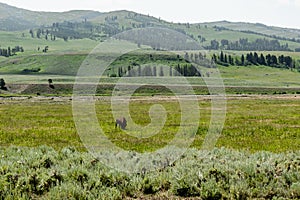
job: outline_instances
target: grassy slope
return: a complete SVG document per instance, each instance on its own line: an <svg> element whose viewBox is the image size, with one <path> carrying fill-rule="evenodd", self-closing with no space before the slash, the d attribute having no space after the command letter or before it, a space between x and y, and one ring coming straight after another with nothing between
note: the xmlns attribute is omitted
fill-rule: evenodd
<svg viewBox="0 0 300 200"><path fill-rule="evenodd" d="M275 35L283 37L292 38L300 38L300 30L298 29L291 29L276 27L268 26L261 24L249 23L235 22L222 21L218 22L205 23L203 24L214 26L220 26L228 28L234 30L241 30L245 31L249 30L255 32L270 35Z"/></svg>
<svg viewBox="0 0 300 200"><path fill-rule="evenodd" d="M16 22L21 19L29 23L35 24L34 27L38 25L50 25L54 22L71 21L81 21L86 18L90 21L96 24L106 24L105 18L115 16L119 18L112 23L118 23L119 28L132 28L133 23L137 25L142 24L150 24L161 27L170 27L185 30L188 34L192 34L196 38L200 35L206 38L207 40L204 45L209 45L210 40L216 39L220 41L222 39L227 39L232 41L236 41L240 38L248 38L252 41L258 38L263 38L265 37L253 34L242 33L237 30L249 30L267 34L287 37L292 38L299 38L299 30L279 28L277 27L270 27L258 24L242 23L219 22L205 23L200 24L200 29L197 28L199 24L192 24L189 29L185 24L176 24L168 22L152 17L128 11L115 11L106 13L102 13L91 11L73 11L61 13L35 12L14 8L15 7L4 6L0 3L0 10L2 9L0 17L0 21L13 16L17 16L17 18L13 18ZM218 31L213 28L215 25L227 27L236 31ZM294 49L300 46L299 43L281 41L282 44L288 43L291 49ZM207 28L203 27L207 24Z"/></svg>
<svg viewBox="0 0 300 200"><path fill-rule="evenodd" d="M95 41L89 39L75 40L71 40L67 42L66 42L61 39L57 39L56 41L44 40L46 39L31 38L29 33L26 29L25 31L17 32L8 32L0 31L0 47L4 48L17 46L18 45L23 47L25 51L22 55L29 55L36 54L39 52L37 50L39 46L42 50L45 46L49 46L49 52L51 53L55 53L82 52L88 52L94 48L98 43ZM24 33L26 37L22 37L22 33ZM4 59L2 58L0 57L0 59Z"/></svg>
<svg viewBox="0 0 300 200"><path fill-rule="evenodd" d="M24 53L20 53L16 56L10 57L11 58L0 57L0 74L12 74L21 73L25 69L36 69L40 68L42 74L75 75L78 68L85 57L92 49L98 45L98 42L89 39L73 40L66 42L61 39L57 39L56 41L51 41L43 39L31 38L28 32L24 32L26 37L22 37L22 32L5 32L1 31L0 34L1 48L13 47L18 45L23 47L25 51ZM49 46L49 52L45 54L42 50L45 46ZM38 47L40 47L41 51L38 51Z"/></svg>
<svg viewBox="0 0 300 200"><path fill-rule="evenodd" d="M261 66L252 66L242 67L237 66L233 67L220 67L220 71L224 80L225 85L231 86L252 87L287 87L285 88L291 87L295 87L299 88L300 86L299 80L300 76L299 72L292 71Z"/></svg>
<svg viewBox="0 0 300 200"><path fill-rule="evenodd" d="M72 11L60 13L56 12L39 12L31 11L10 6L6 4L0 3L0 23L2 26L1 30L19 30L36 27L43 25L50 25L55 22L70 21L82 21L85 19L89 19L102 14L100 12L90 11Z"/></svg>
<svg viewBox="0 0 300 200"><path fill-rule="evenodd" d="M198 26L199 24L192 24L188 27L184 24L179 24L167 22L150 16L142 15L137 13L126 11L113 11L115 12L106 13L90 20L96 23L105 23L105 17L118 16L117 22L119 23L119 26L130 27L132 28L131 24L134 23L138 24L143 23L151 23L161 27L168 27L185 30L187 33L192 34L196 39L200 35L206 38L207 42L202 43L206 46L210 45L210 41L215 39L219 41L223 39L227 39L231 41L236 41L240 38L249 38L249 41L253 41L259 38L263 39L267 37L251 34L239 32L241 30L249 30L264 34L273 35L290 38L299 38L300 30L298 29L288 29L277 27L272 27L259 24L245 23L218 22L206 23L200 23L200 29ZM300 47L300 44L298 43L286 41L281 41L282 45L288 43L290 48L293 49ZM226 31L228 30L219 31L215 30L212 26L223 26L233 30L234 31ZM204 26L207 25L207 27Z"/></svg>
<svg viewBox="0 0 300 200"><path fill-rule="evenodd" d="M0 61L0 72L8 84L17 83L21 84L34 83L47 83L44 81L51 77L57 83L72 83L79 67L86 57L86 53L75 53L69 52L66 54L56 53L49 51L51 52L46 54L37 52L35 55L24 55L22 54L8 59L3 57ZM221 67L220 65L219 70L226 86L247 87L281 87L283 88L296 87L300 86L299 82L300 74L299 72L280 69L262 66L239 66ZM115 66L125 66L125 67L134 61L140 63L138 57L123 57L125 59L115 62ZM198 78L188 78L193 85L203 85L203 80ZM25 74L21 71L25 69L38 69L40 67L41 71L37 73ZM276 54L291 55L296 58L299 58L299 53L293 53L277 52ZM72 45L72 42L65 43L62 40L56 48L63 48L62 45L65 44ZM165 63L161 61L157 61L156 64L175 65L174 63ZM116 82L106 79L107 83L111 83ZM215 70L205 69L207 71L215 72ZM86 45L85 40L77 42L81 42ZM237 53L235 51L236 56L242 52ZM89 45L85 46L88 50ZM93 45L96 43L90 43ZM266 55L268 52L264 52ZM273 54L275 52L269 52Z"/></svg>
<svg viewBox="0 0 300 200"><path fill-rule="evenodd" d="M0 34L1 47L4 48L11 46L22 45L26 52L10 58L0 57L0 73L5 79L7 83L13 83L16 81L22 83L43 82L52 76L60 82L64 80L68 82L73 81L71 76L75 75L79 66L84 59L86 54L92 50L98 43L95 41L87 39L79 40L72 40L65 42L60 39L53 41L48 41L44 39L31 38L28 31L16 32L5 32L1 31ZM264 67L227 67L229 68L220 67L221 74L225 80L226 85L231 86L254 86L277 87L298 87L299 73ZM171 24L157 19L142 15L137 15L137 18L129 19L138 22L150 20L153 23L159 23L176 28L184 27L184 29L196 35L200 33L209 39L221 39L224 37L232 40L236 40L241 37L246 37L252 40L262 36L251 35L243 33L228 31L216 31L209 26L206 29L203 25L199 30L194 24L190 28L186 28L185 25ZM94 18L102 22L105 16L111 16L118 15L120 23L126 25L129 21L127 11L120 11L105 14L105 15ZM37 69L40 68L41 72L27 76L18 76L12 74L22 74L23 69ZM262 52L265 54L269 53L279 55L279 54L290 55L296 59L300 59L300 54L293 52ZM49 52L46 54L37 51L38 47L43 48L49 45ZM247 52L228 52L233 55L239 55ZM203 81L197 82L193 81L193 84L201 84ZM124 65L128 65L131 61L127 61ZM26 37L21 37L23 32ZM130 14L134 17L134 12Z"/></svg>

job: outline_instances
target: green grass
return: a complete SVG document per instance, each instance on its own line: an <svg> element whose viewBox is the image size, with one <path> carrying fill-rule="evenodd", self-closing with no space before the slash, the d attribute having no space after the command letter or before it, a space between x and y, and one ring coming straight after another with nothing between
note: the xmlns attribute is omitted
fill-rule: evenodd
<svg viewBox="0 0 300 200"><path fill-rule="evenodd" d="M232 147L233 146L238 149L248 149L252 151L266 150L276 152L280 149L286 151L299 149L300 145L300 137L299 130L300 124L298 118L300 110L300 104L297 103L298 99L292 96L291 99L279 98L280 99L272 98L263 98L258 100L252 99L237 101L233 100L228 102L228 107L227 118L222 136L218 142L218 146Z"/></svg>
<svg viewBox="0 0 300 200"><path fill-rule="evenodd" d="M4 74L22 74L24 75L29 74L36 75L40 74L55 75L71 75L75 76L81 64L84 60L86 58L86 54L60 54L56 55L52 54L52 55L41 54L41 55L28 56L24 57L16 57L12 59L2 62L1 65L0 72ZM30 70L35 70L39 69L39 72L35 72L29 73L24 72L25 69Z"/></svg>
<svg viewBox="0 0 300 200"><path fill-rule="evenodd" d="M217 26L221 26L234 30L240 30L249 31L247 30L253 31L259 33L270 35L275 35L283 37L292 38L299 38L299 30L293 30L285 29L277 27L269 27L257 24L251 23L247 23L235 22L237 23L232 22L220 21L222 22L219 22L205 23L212 26L216 25Z"/></svg>
<svg viewBox="0 0 300 200"><path fill-rule="evenodd" d="M217 147L224 146L228 148L241 149L246 149L253 152L265 150L275 152L282 152L299 150L300 145L299 124L298 118L300 110L299 98L293 96L283 97L267 97L258 97L230 98L228 101L228 107L227 116L224 129L220 138L217 143ZM36 98L24 100L16 100L2 99L0 106L1 115L0 124L0 146L16 145L25 146L33 146L48 145L58 149L68 146L74 146L83 150L83 147L77 134L72 117L71 104L69 98L58 98L50 99ZM123 148L130 150L143 151L154 150L167 144L173 137L174 132L178 129L180 122L180 111L177 103L173 101L158 101L152 102L151 98L146 97L147 100L132 101L131 105L131 112L136 123L143 125L148 124L150 119L148 115L148 110L153 103L158 103L163 105L168 112L168 119L164 127L159 134L147 139L140 139L133 137L128 137L121 131L115 129L110 106L107 97L96 103L97 115L101 125L105 132L111 139L114 143ZM199 128L194 142L192 146L200 149L207 132L210 120L210 100L199 100L201 116ZM133 131L132 134L142 134ZM138 99L145 97L135 97Z"/></svg>
<svg viewBox="0 0 300 200"><path fill-rule="evenodd" d="M209 23L205 23L199 25L202 27L200 31L196 29L196 26L186 30L192 33L196 36L200 34L209 40L203 44L205 45L209 45L211 40L215 39L220 42L222 39L226 39L230 41L237 41L241 38L247 38L251 41L255 41L257 39L261 39L266 38L270 40L276 40L273 38L271 38L254 34L240 32L240 30L249 31L253 31L259 33L270 35L274 35L291 39L294 38L299 38L299 30L286 29L277 27L266 27L251 23L241 23L213 22ZM295 42L288 41L282 40L277 40L283 45L288 44L290 49L294 50L295 48L299 48L300 44ZM215 31L214 26L224 27L230 29L230 30ZM208 28L204 28L204 25L207 25Z"/></svg>
<svg viewBox="0 0 300 200"><path fill-rule="evenodd" d="M7 83L14 84L33 84L46 83L45 80L52 78L56 83L65 84L73 83L78 70L85 58L86 58L87 52L77 52L76 48L74 48L74 52L63 52L65 53L53 52L48 54L39 53L32 55L20 55L9 58L0 58L0 78L4 78ZM276 88L299 88L299 81L300 73L296 71L292 71L285 69L281 69L262 66L235 66L225 67L219 66L218 68L226 86L229 87L253 87ZM141 65L154 62L157 66L157 70L158 72L161 66L167 66L164 71L166 81L169 81L168 77L169 71L169 66L175 66L179 63L186 64L185 61L178 61L175 54L160 51L160 52L145 50L140 52L124 55L114 62L103 75L106 76L106 73L114 74L118 74L118 67L123 67L123 71L128 68L126 67L135 63ZM291 56L295 59L300 59L300 54L293 52L263 52L265 55L269 53L279 55L283 54ZM192 85L205 85L202 78L192 77L188 77L188 79ZM213 74L217 73L216 69L201 68L202 73L205 77L207 72ZM115 83L116 79L103 78L101 82L106 83ZM225 51L229 54L239 56L245 52ZM23 70L36 70L40 68L40 71L27 73ZM152 53L153 58L148 57ZM216 53L212 51L209 54ZM64 48L68 48L67 44ZM183 52L176 52L179 54ZM171 57L173 59L166 59Z"/></svg>
<svg viewBox="0 0 300 200"><path fill-rule="evenodd" d="M66 42L62 39L58 39L54 41L44 39L44 38L39 39L37 38L32 38L29 33L29 30L26 30L18 32L8 32L0 31L0 42L1 48L5 48L10 47L12 48L16 46L22 46L24 49L24 53L19 53L20 56L28 56L33 54L37 54L42 55L42 50L45 46L49 46L49 53L55 53L59 52L61 53L76 52L78 53L83 52L87 53L91 51L95 47L99 44L99 42L88 39L71 40ZM38 51L38 47L42 48ZM23 32L25 37L22 36Z"/></svg>
<svg viewBox="0 0 300 200"><path fill-rule="evenodd" d="M230 67L219 67L220 72L226 86L252 87L264 87L271 88L278 87L287 88L292 87L299 88L299 83L300 73L295 71L291 71L283 69L280 69L262 66L249 66L245 67L241 66L232 66Z"/></svg>

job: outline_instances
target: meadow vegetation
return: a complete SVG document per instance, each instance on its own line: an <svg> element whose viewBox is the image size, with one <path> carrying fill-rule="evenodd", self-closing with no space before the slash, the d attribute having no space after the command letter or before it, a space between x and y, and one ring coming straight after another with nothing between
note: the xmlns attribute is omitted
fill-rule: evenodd
<svg viewBox="0 0 300 200"><path fill-rule="evenodd" d="M1 17L0 26L0 158L0 199L179 199L300 199L300 134L299 130L300 106L300 56L299 49L300 45L299 30L270 27L261 24L218 22L195 24L170 23L153 17L126 11L103 13L91 11L73 11L60 14L20 10L0 3ZM96 92L95 105L98 121L106 136L116 146L132 152L152 152L166 146L174 137L180 126L181 107L169 88L176 87L180 95L190 94L178 81L178 74L169 69L174 69L183 74L198 96L200 109L199 124L193 143L184 155L174 163L169 163L161 170L131 174L118 172L105 166L95 157L88 153L76 130L72 112L72 96L75 79L80 80L83 88L100 79ZM142 34L141 38L133 37L131 47L141 48L139 52L131 52L116 59L105 71L102 75L95 74L87 79L83 77L76 77L78 69L92 49L113 35L134 29L149 27L169 28L191 38L204 49L195 51L189 47L181 49L178 40L154 41L151 34ZM149 84L139 87L133 95L129 106L131 115L135 123L146 127L151 121L149 110L153 105L160 104L165 108L167 117L164 127L154 136L147 138L141 138L145 133L135 129L128 123L127 130L130 136L120 129L116 129L110 99L116 83L122 78L130 86L143 83L134 81L136 76L146 76ZM206 83L217 77L220 72L228 96L226 120L222 132L213 150L204 152L201 148L209 128L213 108L211 101L212 96ZM155 85L158 79L169 87ZM21 15L26 17L14 18L15 22L9 18ZM175 51L169 52L165 50L171 47ZM104 60L112 55L102 55ZM196 64L200 70L199 74L195 69Z"/></svg>
<svg viewBox="0 0 300 200"><path fill-rule="evenodd" d="M217 143L217 147L221 147L250 150L250 152L263 151L271 151L276 153L299 150L300 144L299 125L298 118L300 110L299 96L290 95L276 96L243 96L229 97L227 105L227 114L223 132ZM34 147L32 146L48 145L58 150L66 146L73 146L84 151L84 148L76 131L73 120L71 98L67 97L36 97L32 98L24 97L15 98L5 98L1 100L0 109L1 113L0 126L0 142L1 146L8 146L13 145ZM134 99L130 105L130 111L135 123L145 126L150 123L149 108L155 104L160 104L166 108L168 119L164 127L157 135L147 139L140 139L128 136L121 131L114 128L114 120L111 113L111 105L108 97L98 97L96 104L97 115L102 128L110 139L119 146L128 150L133 150L141 152L154 150L160 148L169 142L180 125L180 108L178 103L175 98L169 97L155 96L153 97L131 97ZM200 148L207 132L209 126L211 114L211 105L210 96L199 97L200 115L199 120L200 126L196 135L195 140L192 146L196 148ZM130 123L128 126L130 132Z"/></svg>
<svg viewBox="0 0 300 200"><path fill-rule="evenodd" d="M190 148L180 159L161 170L137 174L125 174L106 167L94 157L87 153L78 152L75 148L66 147L58 151L48 147L42 146L37 148L28 148L16 147L0 148L1 161L0 166L0 198L5 199L47 199L171 199L300 199L300 181L300 151L283 154L277 154L266 152L258 152L253 154L243 151L236 151L223 148L205 152Z"/></svg>

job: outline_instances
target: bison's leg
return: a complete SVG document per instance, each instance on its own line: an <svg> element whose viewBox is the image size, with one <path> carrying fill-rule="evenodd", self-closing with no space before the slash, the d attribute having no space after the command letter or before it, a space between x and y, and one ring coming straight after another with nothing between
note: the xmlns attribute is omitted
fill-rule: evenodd
<svg viewBox="0 0 300 200"><path fill-rule="evenodd" d="M118 119L115 121L115 127L116 129L118 127L118 123L120 127L120 123Z"/></svg>

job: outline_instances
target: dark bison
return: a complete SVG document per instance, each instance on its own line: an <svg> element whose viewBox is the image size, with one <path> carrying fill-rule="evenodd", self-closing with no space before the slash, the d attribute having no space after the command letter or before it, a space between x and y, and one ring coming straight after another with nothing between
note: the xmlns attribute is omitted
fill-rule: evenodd
<svg viewBox="0 0 300 200"><path fill-rule="evenodd" d="M125 129L127 125L127 121L123 116L122 118L116 119L115 125L116 129L118 126L118 124L121 129L125 130Z"/></svg>

